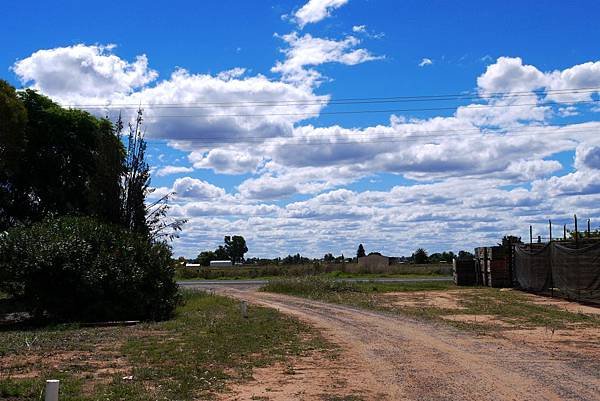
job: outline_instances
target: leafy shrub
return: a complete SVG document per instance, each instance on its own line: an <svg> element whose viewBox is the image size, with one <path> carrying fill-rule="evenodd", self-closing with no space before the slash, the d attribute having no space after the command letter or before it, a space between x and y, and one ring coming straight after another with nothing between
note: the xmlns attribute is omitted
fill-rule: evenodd
<svg viewBox="0 0 600 401"><path fill-rule="evenodd" d="M83 217L64 217L55 219L48 219L30 226L13 228L0 236L0 290L23 302L36 317L46 316L54 320L67 321L91 321L137 319L161 320L170 316L178 300L178 291L171 262L171 251L167 244L150 242L145 238L126 231L116 226L100 223L94 219Z"/></svg>

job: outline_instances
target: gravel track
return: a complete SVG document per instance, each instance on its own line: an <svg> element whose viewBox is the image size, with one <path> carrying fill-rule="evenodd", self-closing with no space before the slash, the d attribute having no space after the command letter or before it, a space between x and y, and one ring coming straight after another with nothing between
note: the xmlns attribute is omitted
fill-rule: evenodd
<svg viewBox="0 0 600 401"><path fill-rule="evenodd" d="M260 305L274 308L300 319L321 330L326 338L342 346L348 358L358 362L357 367L363 371L369 399L402 400L600 400L600 372L578 356L568 356L561 352L550 352L506 339L463 332L440 325L419 321L404 317L277 294L257 292L255 287L224 287L214 288L219 293Z"/></svg>

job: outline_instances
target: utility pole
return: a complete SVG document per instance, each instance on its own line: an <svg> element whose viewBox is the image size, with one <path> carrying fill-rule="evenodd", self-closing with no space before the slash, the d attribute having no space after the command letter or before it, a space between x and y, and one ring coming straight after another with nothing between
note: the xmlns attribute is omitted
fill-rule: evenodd
<svg viewBox="0 0 600 401"><path fill-rule="evenodd" d="M574 217L575 233L575 245L577 249L578 247L578 236L579 238L578 231L578 226L577 217L575 213Z"/></svg>

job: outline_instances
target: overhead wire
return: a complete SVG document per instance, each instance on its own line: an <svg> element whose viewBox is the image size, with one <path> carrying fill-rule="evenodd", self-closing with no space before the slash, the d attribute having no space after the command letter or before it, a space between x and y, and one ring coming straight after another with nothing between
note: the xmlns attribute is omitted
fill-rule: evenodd
<svg viewBox="0 0 600 401"><path fill-rule="evenodd" d="M459 133L474 131L477 134L508 134L518 132L525 132L534 129L554 129L558 128L562 130L576 128L581 129L579 126L583 124L596 123L594 121L581 123L557 123L550 125L539 125L520 126L512 128L495 129L478 127L454 129L424 130L418 129L408 130L401 132L385 133L391 135L409 135L420 134L419 137L425 137L429 134L436 134ZM220 139L224 138L223 136L207 137L199 137L195 136L189 137L181 137L180 135L179 140L193 140ZM270 137L260 136L243 136L243 138L262 140ZM308 136L295 136L295 138L315 138L315 134ZM228 137L235 140L240 136ZM318 135L320 137L327 137L327 135ZM329 136L332 138L336 138L336 136ZM545 131L537 131L540 133ZM234 134L239 134L239 131ZM169 138L161 138L164 139L171 139ZM432 135L435 137L439 135Z"/></svg>
<svg viewBox="0 0 600 401"><path fill-rule="evenodd" d="M279 146L313 146L332 145L390 143L420 142L429 143L446 139L466 138L470 138L478 137L482 139L493 139L523 137L542 134L569 134L573 135L586 134L592 134L596 135L600 132L600 128L592 129L583 129L573 130L564 128L559 131L530 131L526 130L506 132L501 135L492 135L498 133L488 132L483 132L468 134L461 131L444 135L419 135L404 137L399 137L393 133L388 133L372 139L364 137L360 139L333 137L313 137L301 136L279 137L255 137L233 138L220 138L216 137L208 138L146 138L146 141L184 143L190 142L192 143L201 142L208 145L255 144L259 144ZM405 133L397 133L401 135Z"/></svg>
<svg viewBox="0 0 600 401"><path fill-rule="evenodd" d="M412 108L406 109L382 109L360 110L324 111L319 111L300 113L272 113L250 114L219 114L215 113L207 114L188 115L184 114L175 115L161 114L147 114L145 118L205 118L228 117L280 117L309 116L362 114L379 113L401 113L431 111L445 111L458 109L455 105L451 107ZM564 104L570 105L591 104L600 102L600 99L592 99L592 100L573 102L567 102L527 103L522 104L494 105L469 105L469 109L509 108L514 107L523 107L534 106L541 107Z"/></svg>
<svg viewBox="0 0 600 401"><path fill-rule="evenodd" d="M107 103L103 104L67 103L61 105L65 107L92 108L106 109L117 108L207 108L214 106L241 107L265 106L274 107L282 107L310 105L322 105L384 103L430 101L467 100L485 100L499 98L526 97L534 95L552 94L557 95L580 94L593 94L600 91L600 87L593 88L580 88L547 90L494 92L482 94L473 92L458 94L424 95L380 97L329 98L325 95L314 95L328 98L308 100L287 100L265 101L191 102L157 103Z"/></svg>
<svg viewBox="0 0 600 401"><path fill-rule="evenodd" d="M437 132L416 130L420 134L407 136L407 132L386 133L373 139L341 140L339 136L319 136L320 142L314 142L315 136L266 137L262 136L212 137L174 137L170 138L150 137L145 139L152 141L202 142L209 144L258 143L272 144L289 145L321 145L418 141L425 139L439 139L470 136L491 137L532 135L542 133L546 134L548 130L535 132L532 128L554 128L573 124L555 124L548 126L535 126L523 127L519 134L519 130L504 131L477 128L456 130L456 134L452 134L452 130L444 130L436 131L443 135L432 136L424 135ZM148 108L152 110L158 108L191 109L210 108L214 106L237 107L265 106L288 107L302 105L344 105L423 101L430 101L506 99L536 95L556 95L593 94L600 91L600 88L573 88L569 89L526 91L494 92L483 95L479 93L469 94L422 95L408 96L323 99L313 103L304 101L291 101L217 102L138 104L135 108ZM456 110L458 106L438 107L416 108L320 111L301 113L224 114L220 113L200 114L161 114L147 113L144 119L179 118L265 117L290 116L314 116L376 113L401 113L432 111ZM578 101L567 101L551 100L543 102L511 104L468 104L469 110L480 109L520 107L545 107L561 105L577 105L599 103L600 99ZM130 104L119 104L99 105L71 104L70 106L105 109L118 108L127 108ZM568 132L571 133L589 133L588 129ZM468 131L477 131L471 135L464 133ZM379 135L369 133L361 132L362 135ZM559 131L564 133L566 128ZM401 138L395 137L402 134ZM298 142L304 140L309 142Z"/></svg>

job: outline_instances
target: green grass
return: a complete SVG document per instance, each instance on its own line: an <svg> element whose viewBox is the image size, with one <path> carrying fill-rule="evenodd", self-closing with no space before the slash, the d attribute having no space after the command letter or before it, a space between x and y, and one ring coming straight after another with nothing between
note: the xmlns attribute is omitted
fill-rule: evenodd
<svg viewBox="0 0 600 401"><path fill-rule="evenodd" d="M176 279L180 281L209 279L210 280L222 279L226 280L249 279L273 279L283 277L300 277L317 275L323 277L355 278L404 277L425 277L450 275L452 266L448 264L425 264L421 265L407 264L390 265L375 272L360 272L361 268L356 263L338 264L324 264L313 263L300 265L269 265L261 266L253 265L222 268L212 268L208 267L194 268L180 267L176 269Z"/></svg>
<svg viewBox="0 0 600 401"><path fill-rule="evenodd" d="M242 318L238 302L231 299L198 292L185 292L185 304L178 308L175 318L167 322L142 324L134 327L108 328L80 328L76 326L59 326L23 331L0 331L0 397L18 400L38 400L45 378L61 378L61 401L80 400L172 400L209 399L216 393L224 390L229 382L249 379L253 369L317 350L335 356L335 349L323 340L317 332L296 320L285 316L272 309L249 306L249 318ZM58 368L39 363L50 355L63 355L65 359L58 363ZM97 372L99 366L119 370L99 377ZM123 380L127 375L133 375L133 380Z"/></svg>
<svg viewBox="0 0 600 401"><path fill-rule="evenodd" d="M300 296L317 299L326 299L329 297L337 298L339 294L353 295L375 293L398 292L404 292L436 290L442 290L456 288L452 282L446 281L394 282L389 283L375 282L357 282L337 281L329 277L315 276L309 277L287 278L280 278L272 280L261 288L261 291L281 293Z"/></svg>
<svg viewBox="0 0 600 401"><path fill-rule="evenodd" d="M346 273L340 274L324 273L313 277L343 279L348 279L352 278L370 280L380 278L390 278L413 279L426 279L434 277L448 277L445 275L440 275L434 274L430 275L408 274L358 274ZM198 278L176 278L177 282L214 281L234 281L238 280L249 281L269 281L281 279L281 276L268 276L252 277L234 276L232 277L221 277L212 279Z"/></svg>
<svg viewBox="0 0 600 401"><path fill-rule="evenodd" d="M484 332L501 330L507 328L496 324L453 321L444 319L444 316L455 315L492 315L499 320L508 324L513 328L545 327L555 329L578 327L600 327L600 318L596 316L569 312L552 305L535 304L524 294L515 290L507 291L485 287L471 287L467 289L456 286L451 282L375 283L338 283L330 279L319 277L310 278L290 278L274 280L262 287L262 291L273 292L309 298L322 301L347 305L374 310L401 314L415 318L443 323L462 329ZM400 306L393 303L385 293L394 292L409 292L416 296L423 291L452 291L458 299L461 309L444 308L432 306Z"/></svg>
<svg viewBox="0 0 600 401"><path fill-rule="evenodd" d="M428 271L409 273L354 273L337 271L335 272L325 273L321 275L322 277L339 278L358 278L362 279L381 278L421 278L442 277L446 277L449 275L447 274L434 271L426 272Z"/></svg>

